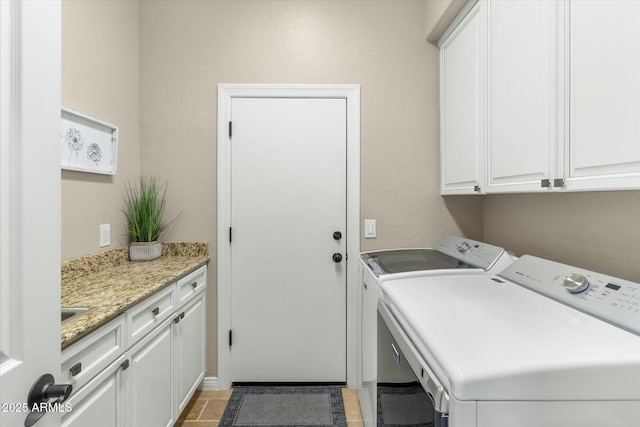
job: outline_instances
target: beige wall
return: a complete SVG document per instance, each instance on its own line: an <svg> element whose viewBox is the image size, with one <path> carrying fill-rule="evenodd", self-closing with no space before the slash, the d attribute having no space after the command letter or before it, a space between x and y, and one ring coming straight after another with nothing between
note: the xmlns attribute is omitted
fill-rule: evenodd
<svg viewBox="0 0 640 427"><path fill-rule="evenodd" d="M640 191L624 191L620 192L606 192L551 194L523 194L486 196L484 203L484 238L487 242L505 247L519 255L529 254L640 282Z"/></svg>
<svg viewBox="0 0 640 427"><path fill-rule="evenodd" d="M450 198L443 200L439 195L439 145L438 50L424 41L424 1L389 1L218 1L202 2L182 1L140 2L141 159L143 172L158 174L169 179L169 212L184 212L182 223L167 237L173 240L207 240L211 256L208 302L208 375L216 375L216 216L216 144L217 84L222 83L337 83L361 85L361 217L378 219L378 239L363 241L362 249L431 245L447 234L464 234L481 239L481 198Z"/></svg>
<svg viewBox="0 0 640 427"><path fill-rule="evenodd" d="M65 0L62 4L62 105L119 126L118 174L111 176L62 170L62 256L64 260L127 244L124 216L120 211L123 198L123 180L137 177L140 172L138 62L138 1L73 1ZM111 224L111 247L99 248L99 224Z"/></svg>

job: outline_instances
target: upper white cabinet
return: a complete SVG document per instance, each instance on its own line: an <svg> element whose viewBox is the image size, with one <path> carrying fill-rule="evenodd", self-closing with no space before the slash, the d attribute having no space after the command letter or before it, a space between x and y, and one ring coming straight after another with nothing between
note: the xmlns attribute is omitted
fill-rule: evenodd
<svg viewBox="0 0 640 427"><path fill-rule="evenodd" d="M484 175L485 127L485 86L486 64L484 3L478 3L469 12L451 34L441 42L441 180L441 189L443 194L461 194L480 193Z"/></svg>
<svg viewBox="0 0 640 427"><path fill-rule="evenodd" d="M558 1L529 0L525 1L492 1L487 3L488 15L488 102L487 179L486 192L527 191L549 191L540 183L550 182L553 178L557 136L557 17Z"/></svg>
<svg viewBox="0 0 640 427"><path fill-rule="evenodd" d="M565 146L559 170L563 170L564 186L567 190L588 190L640 188L640 2L623 0L577 0L565 3L566 47L564 70L567 85L565 89L566 111Z"/></svg>
<svg viewBox="0 0 640 427"><path fill-rule="evenodd" d="M456 21L441 40L442 194L477 194L478 186L482 193L551 191L616 190L640 188L640 1L619 0L536 0L504 1L480 0L470 9L463 10L464 18ZM475 19L478 23L474 41L477 50L470 49L471 42L461 37ZM454 51L461 59L447 51L458 43L467 48ZM466 73L459 71L455 64L463 64ZM476 184L472 184L474 173L479 173ZM481 99L481 106L472 103Z"/></svg>

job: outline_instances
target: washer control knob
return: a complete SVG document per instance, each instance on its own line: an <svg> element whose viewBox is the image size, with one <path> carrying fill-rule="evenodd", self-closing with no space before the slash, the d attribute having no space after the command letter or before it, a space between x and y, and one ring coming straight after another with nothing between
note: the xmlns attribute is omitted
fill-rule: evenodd
<svg viewBox="0 0 640 427"><path fill-rule="evenodd" d="M566 289L571 293L580 293L588 288L590 284L588 280L584 275L580 274L572 274L567 276L564 281L562 285Z"/></svg>
<svg viewBox="0 0 640 427"><path fill-rule="evenodd" d="M456 248L459 252L463 254L467 254L472 248L470 244L467 242L460 242L456 247Z"/></svg>

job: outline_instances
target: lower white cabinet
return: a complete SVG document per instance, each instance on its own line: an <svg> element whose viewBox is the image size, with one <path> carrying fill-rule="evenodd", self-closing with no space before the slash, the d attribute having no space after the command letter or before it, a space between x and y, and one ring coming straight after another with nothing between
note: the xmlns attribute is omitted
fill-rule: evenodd
<svg viewBox="0 0 640 427"><path fill-rule="evenodd" d="M132 349L127 351L128 359L130 364L126 372L126 393L127 397L126 418L128 426L149 427L172 426L176 417L173 410L172 399L173 390L172 383L172 329L173 320L169 319L155 329L148 335L137 343Z"/></svg>
<svg viewBox="0 0 640 427"><path fill-rule="evenodd" d="M62 415L62 427L124 427L124 394L123 372L121 366L125 359L125 355L123 353L119 358L97 375L78 391L74 391L68 402L73 410Z"/></svg>
<svg viewBox="0 0 640 427"><path fill-rule="evenodd" d="M204 377L205 365L206 267L202 267L140 303L120 316L63 351L62 373L75 388L69 401L72 410L62 415L62 427L156 427L173 425ZM145 325L155 322L154 326L145 334L131 340L133 330L140 331L139 324L130 320L138 317L130 314L146 312L150 302L165 301L169 294L170 300L163 305L179 307L167 316L160 314L149 318Z"/></svg>
<svg viewBox="0 0 640 427"><path fill-rule="evenodd" d="M204 377L205 361L205 294L202 293L191 302L185 305L185 309L180 310L179 321L173 325L174 346L175 364L174 377L176 385L175 389L177 393L177 416L182 412L200 383Z"/></svg>

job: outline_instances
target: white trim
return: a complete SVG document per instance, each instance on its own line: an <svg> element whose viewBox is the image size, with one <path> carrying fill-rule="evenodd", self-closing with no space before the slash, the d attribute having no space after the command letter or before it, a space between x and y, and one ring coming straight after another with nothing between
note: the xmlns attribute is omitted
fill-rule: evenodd
<svg viewBox="0 0 640 427"><path fill-rule="evenodd" d="M198 387L199 390L220 390L219 386L218 379L217 377L204 377L199 386Z"/></svg>
<svg viewBox="0 0 640 427"><path fill-rule="evenodd" d="M19 146L19 103L18 94L20 72L18 59L19 21L19 4L8 2L0 2L0 150L0 235L2 239L0 243L0 325L9 325L13 327L0 327L0 378L6 372L14 367L19 366L18 355L13 349L18 347L19 328L11 321L18 318L18 313L13 312L18 308L16 303L19 292L19 277L17 277L19 261L19 227L15 226L21 218L19 209L20 201L17 186L20 176L18 152Z"/></svg>
<svg viewBox="0 0 640 427"><path fill-rule="evenodd" d="M357 331L357 302L361 291L358 285L358 257L360 250L360 85L247 85L219 84L218 89L217 176L217 250L218 271L217 275L218 291L218 374L216 386L225 389L231 387L230 368L230 353L228 343L228 332L231 324L230 262L230 249L228 239L228 230L230 222L230 163L229 140L227 124L230 120L232 98L251 97L310 98L332 98L345 99L347 104L347 285L347 387L357 388L360 380L357 374L357 344L359 335Z"/></svg>
<svg viewBox="0 0 640 427"><path fill-rule="evenodd" d="M442 46L445 42L448 37L455 31L458 26L466 17L466 16L480 0L467 0L467 2L460 11L438 40L437 45L438 48L442 48Z"/></svg>

